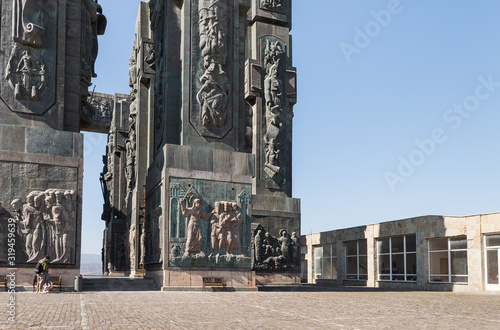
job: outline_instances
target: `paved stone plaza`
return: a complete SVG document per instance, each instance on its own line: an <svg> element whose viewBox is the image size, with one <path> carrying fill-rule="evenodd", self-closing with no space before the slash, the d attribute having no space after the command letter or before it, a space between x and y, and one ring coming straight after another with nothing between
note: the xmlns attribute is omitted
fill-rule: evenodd
<svg viewBox="0 0 500 330"><path fill-rule="evenodd" d="M341 289L343 291L317 292L131 292L57 293L45 295L22 292L16 294L16 306L17 318L14 324L9 322L5 303L10 295L0 292L3 316L0 321L0 328L14 328L18 329L35 328L103 329L261 329L279 328L312 329L339 328L355 329L396 328L431 329L500 329L500 294L483 293L471 294L432 292L389 292Z"/></svg>

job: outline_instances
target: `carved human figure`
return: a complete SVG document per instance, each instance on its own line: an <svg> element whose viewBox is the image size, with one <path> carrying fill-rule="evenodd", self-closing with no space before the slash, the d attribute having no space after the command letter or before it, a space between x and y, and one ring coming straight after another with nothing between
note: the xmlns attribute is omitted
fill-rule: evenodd
<svg viewBox="0 0 500 330"><path fill-rule="evenodd" d="M200 79L202 86L197 95L197 100L202 109L202 120L204 126L213 127L221 127L224 125L226 116L226 109L228 101L228 95L230 91L230 86L225 74L225 73L220 74L217 67L212 63Z"/></svg>
<svg viewBox="0 0 500 330"><path fill-rule="evenodd" d="M201 209L202 201L198 197L194 198L192 207L187 207L184 205L186 197L185 197L180 200L180 205L183 217L189 217L189 221L188 225L187 234L186 246L184 256L188 256L191 252L198 252L202 253L202 245L203 239L200 224L200 219L206 221L210 221L211 214L204 213Z"/></svg>
<svg viewBox="0 0 500 330"><path fill-rule="evenodd" d="M137 70L136 53L136 49L134 45L132 54L129 59L129 87L131 87L131 91L130 93L131 97L131 101L134 101L136 97L137 89L136 85L137 83Z"/></svg>
<svg viewBox="0 0 500 330"><path fill-rule="evenodd" d="M97 4L98 0L95 0L97 7L97 13L94 21L92 21L92 52L91 63L92 77L97 77L97 74L95 72L95 64L98 54L98 35L104 35L106 29L107 23L107 18L103 15L103 11L101 5Z"/></svg>
<svg viewBox="0 0 500 330"><path fill-rule="evenodd" d="M278 117L281 111L281 100L283 95L282 88L282 82L279 78L279 60L269 67L269 72L264 81L264 92L266 104L266 112L269 118L270 123L275 126L279 127L280 122Z"/></svg>
<svg viewBox="0 0 500 330"><path fill-rule="evenodd" d="M256 234L254 238L254 245L255 251L254 249L256 263L260 264L263 260L264 254L264 245L263 247L264 241L264 236L265 238L263 231L259 229Z"/></svg>
<svg viewBox="0 0 500 330"><path fill-rule="evenodd" d="M46 87L45 76L46 78L45 66L40 58L36 59L26 47L14 47L9 60L6 72L6 78L9 84L14 90L15 99L26 99L34 101L38 101L40 96L44 91ZM17 54L22 52L22 56Z"/></svg>
<svg viewBox="0 0 500 330"><path fill-rule="evenodd" d="M223 247L228 255L230 253L229 248L229 243L228 238L230 234L227 232L231 230L231 222L230 224L231 216L231 206L229 202L221 202L223 205L223 211L219 218L219 233L218 237L219 241L219 247L218 254L219 256Z"/></svg>
<svg viewBox="0 0 500 330"><path fill-rule="evenodd" d="M228 232L228 253L231 254L235 250L237 251L237 255L241 253L241 243L239 231L240 226L243 222L243 218L241 213L239 210L237 203L231 203L232 209L229 229Z"/></svg>
<svg viewBox="0 0 500 330"><path fill-rule="evenodd" d="M218 252L219 250L219 239L218 237L220 230L219 220L222 212L222 204L219 202L215 202L212 219L210 223L211 223L211 231L210 252L210 256L212 256L214 252Z"/></svg>
<svg viewBox="0 0 500 330"><path fill-rule="evenodd" d="M261 0L261 7L267 9L280 9L284 7L283 0Z"/></svg>
<svg viewBox="0 0 500 330"><path fill-rule="evenodd" d="M196 97L201 109L202 123L206 128L213 127L219 128L224 126L226 117L226 111L230 89L230 85L226 75L224 67L227 60L226 37L227 13L226 2L218 0L201 0L199 6L199 46L203 60L203 64L205 71L199 80L201 85Z"/></svg>
<svg viewBox="0 0 500 330"><path fill-rule="evenodd" d="M45 222L45 227L46 231L45 231L47 246L48 249L47 254L52 255L56 252L56 257L54 260L57 259L58 256L56 251L59 251L57 236L58 232L53 219L54 218L53 213L54 199L50 190L47 190L45 196L45 208L43 212L43 218ZM51 262L54 262L53 259Z"/></svg>
<svg viewBox="0 0 500 330"><path fill-rule="evenodd" d="M131 269L135 269L135 259L136 251L135 247L136 233L136 228L135 224L130 225L129 238L128 236L129 244L129 253L130 265Z"/></svg>
<svg viewBox="0 0 500 330"><path fill-rule="evenodd" d="M267 141L266 146L267 148L265 152L266 158L266 165L269 166L274 167L278 167L280 166L279 155L280 151L277 145L278 143L276 139L272 138ZM267 140L267 137L264 138Z"/></svg>
<svg viewBox="0 0 500 330"><path fill-rule="evenodd" d="M278 239L281 245L281 254L287 264L290 264L292 260L292 248L291 246L292 242L289 235L286 230L282 229L280 232L280 236Z"/></svg>
<svg viewBox="0 0 500 330"><path fill-rule="evenodd" d="M134 148L131 140L127 140L126 143L126 164L125 173L127 180L127 196L129 195L132 190L134 183L134 174L135 154L135 150Z"/></svg>
<svg viewBox="0 0 500 330"><path fill-rule="evenodd" d="M24 247L24 253L27 253L28 248L27 247L27 236L29 233L29 228L26 226L28 225L23 219L23 210L22 212L23 204L20 199L15 199L11 202L11 206L15 212L11 213L16 224L17 229L17 233L19 241L15 243Z"/></svg>
<svg viewBox="0 0 500 330"><path fill-rule="evenodd" d="M199 31L200 39L199 46L202 51L202 56L204 59L204 65L206 69L210 64L214 63L218 65L221 72L223 72L223 67L226 63L227 52L226 47L226 27L227 13L226 15L225 5L219 0L201 0L199 8Z"/></svg>
<svg viewBox="0 0 500 330"><path fill-rule="evenodd" d="M31 255L27 261L28 263L36 261L42 258L46 253L46 246L45 225L43 215L43 211L44 193L39 193L34 196L34 207L32 215L32 232Z"/></svg>

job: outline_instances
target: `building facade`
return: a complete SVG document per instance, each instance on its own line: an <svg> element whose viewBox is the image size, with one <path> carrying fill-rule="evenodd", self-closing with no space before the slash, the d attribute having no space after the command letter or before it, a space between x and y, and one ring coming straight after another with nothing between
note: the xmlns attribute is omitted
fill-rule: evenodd
<svg viewBox="0 0 500 330"><path fill-rule="evenodd" d="M360 286L407 290L432 290L465 292L496 291L500 290L499 276L500 238L500 213L462 217L426 216L337 230L301 236L302 282L343 286Z"/></svg>

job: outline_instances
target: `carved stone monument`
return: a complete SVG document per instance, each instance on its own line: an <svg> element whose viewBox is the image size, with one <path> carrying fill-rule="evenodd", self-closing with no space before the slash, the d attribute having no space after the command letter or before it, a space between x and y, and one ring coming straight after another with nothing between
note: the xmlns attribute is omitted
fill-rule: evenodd
<svg viewBox="0 0 500 330"><path fill-rule="evenodd" d="M16 268L16 285L32 285L34 264L46 254L51 256L51 270L63 276L63 286L72 286L72 278L80 273L81 207L83 168L83 140L80 130L87 130L97 132L108 131L114 104L100 103L98 98L92 99L88 91L94 71L94 65L97 55L97 36L105 32L106 20L101 7L95 0L0 0L0 33L1 37L0 58L0 178L0 229L2 233L0 256L0 273L8 273L6 268ZM7 227L14 229L14 243L6 249Z"/></svg>
<svg viewBox="0 0 500 330"><path fill-rule="evenodd" d="M117 131L110 131L105 167L102 176L107 227L105 234L104 257L106 268L109 273L124 271L132 276L154 276L166 291L172 287L202 286L202 277L223 277L228 285L251 288L261 284L283 283L297 284L299 280L300 201L292 198L291 151L293 107L296 97L296 72L291 63L291 0L151 0L140 4L136 28L136 37L129 62L130 112L114 115L128 118Z"/></svg>

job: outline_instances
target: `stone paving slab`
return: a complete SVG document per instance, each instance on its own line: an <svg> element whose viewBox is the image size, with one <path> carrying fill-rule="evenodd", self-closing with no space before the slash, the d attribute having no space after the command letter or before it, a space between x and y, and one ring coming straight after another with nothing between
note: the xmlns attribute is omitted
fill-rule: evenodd
<svg viewBox="0 0 500 330"><path fill-rule="evenodd" d="M426 329L500 329L500 294L474 294L427 292L338 291L326 292L167 292L150 291L146 292L99 292L39 294L27 292L16 293L16 319L14 323L8 320L9 293L0 293L0 328L15 329L153 329L268 329L272 328L291 329L399 329L403 328Z"/></svg>

